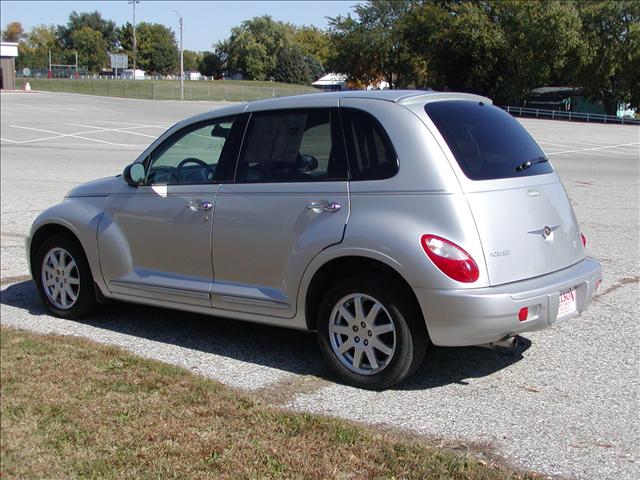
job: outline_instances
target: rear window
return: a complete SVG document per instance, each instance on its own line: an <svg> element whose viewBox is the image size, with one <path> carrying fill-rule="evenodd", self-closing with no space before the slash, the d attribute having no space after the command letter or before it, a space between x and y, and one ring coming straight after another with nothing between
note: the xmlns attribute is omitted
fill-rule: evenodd
<svg viewBox="0 0 640 480"><path fill-rule="evenodd" d="M542 151L524 128L511 115L497 107L479 102L453 100L432 102L425 104L425 110L445 140L465 175L472 180L486 180L544 174L554 172Z"/></svg>

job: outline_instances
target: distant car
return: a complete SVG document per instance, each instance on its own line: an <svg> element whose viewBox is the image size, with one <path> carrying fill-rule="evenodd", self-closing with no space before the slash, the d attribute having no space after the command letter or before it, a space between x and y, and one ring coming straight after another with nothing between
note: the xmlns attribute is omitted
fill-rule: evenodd
<svg viewBox="0 0 640 480"><path fill-rule="evenodd" d="M391 386L410 376L421 363L430 342L442 346L463 346L505 341L522 332L544 328L577 315L588 306L601 281L601 264L585 255L585 242L562 184L543 151L520 124L486 98L467 94L390 90L309 95L234 105L182 121L163 134L121 175L94 181L74 188L61 203L46 210L35 221L25 245L38 291L50 313L72 319L88 314L98 301L115 299L317 332L322 355L344 382L377 390Z"/></svg>

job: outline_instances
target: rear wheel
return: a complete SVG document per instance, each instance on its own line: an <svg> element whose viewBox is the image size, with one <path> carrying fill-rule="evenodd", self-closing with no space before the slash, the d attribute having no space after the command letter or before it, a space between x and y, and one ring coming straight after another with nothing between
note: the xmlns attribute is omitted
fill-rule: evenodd
<svg viewBox="0 0 640 480"><path fill-rule="evenodd" d="M388 280L381 276L363 276L348 277L335 285L326 295L321 304L318 315L318 338L321 351L331 367L346 382L359 387L374 389L386 388L400 382L415 371L422 361L426 351L427 337L421 316L405 293L387 286Z"/></svg>
<svg viewBox="0 0 640 480"><path fill-rule="evenodd" d="M78 318L91 312L96 304L93 280L87 260L81 247L75 240L63 235L55 235L43 241L37 251L35 258L33 272L38 291L42 301L50 312L57 316L67 318Z"/></svg>

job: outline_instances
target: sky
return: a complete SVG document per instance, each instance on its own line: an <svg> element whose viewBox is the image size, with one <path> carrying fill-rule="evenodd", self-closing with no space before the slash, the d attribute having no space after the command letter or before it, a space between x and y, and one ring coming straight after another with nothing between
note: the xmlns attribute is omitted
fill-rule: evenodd
<svg viewBox="0 0 640 480"><path fill-rule="evenodd" d="M136 24L143 21L163 24L173 29L178 40L178 18L174 10L178 10L183 19L183 40L185 49L202 51L211 49L212 44L229 36L231 28L252 17L268 14L275 19L299 25L314 25L321 28L327 27L327 18L349 13L358 0L340 1L171 1L152 1L142 0L136 6ZM66 24L71 11L99 11L104 18L113 20L118 26L132 20L132 6L126 0L106 1L9 1L1 0L0 5L0 17L3 30L8 22L17 21L21 22L26 32L36 25L45 24Z"/></svg>

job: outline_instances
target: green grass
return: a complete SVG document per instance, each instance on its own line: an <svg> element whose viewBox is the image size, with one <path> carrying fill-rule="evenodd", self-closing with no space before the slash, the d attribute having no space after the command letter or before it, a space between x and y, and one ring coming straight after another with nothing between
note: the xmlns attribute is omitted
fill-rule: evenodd
<svg viewBox="0 0 640 480"><path fill-rule="evenodd" d="M85 94L104 96L163 100L180 100L179 80L125 80L103 79L96 80L90 79L31 79L17 78L16 83L16 89L22 89L27 80L33 90ZM310 93L318 93L318 90L310 86L286 84L275 82L239 81L230 80L220 81L200 81L184 81L184 100L219 101L245 101Z"/></svg>
<svg viewBox="0 0 640 480"><path fill-rule="evenodd" d="M475 456L436 446L428 442L322 416L284 411L255 396L236 391L177 367L140 358L122 350L76 338L36 334L0 327L0 478L149 478L197 479L202 478L339 478L468 479L491 480L542 478L533 474L519 473L489 461L480 461Z"/></svg>

